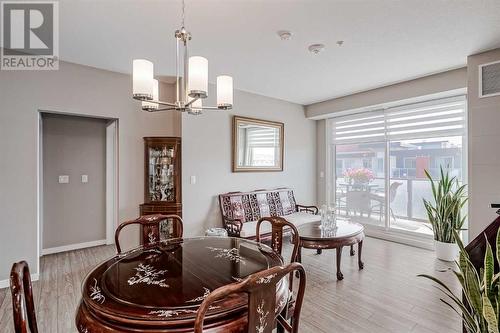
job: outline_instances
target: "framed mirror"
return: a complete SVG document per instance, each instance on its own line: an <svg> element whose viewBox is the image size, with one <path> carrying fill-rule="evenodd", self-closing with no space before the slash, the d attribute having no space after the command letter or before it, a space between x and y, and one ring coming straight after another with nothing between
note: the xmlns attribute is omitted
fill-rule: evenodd
<svg viewBox="0 0 500 333"><path fill-rule="evenodd" d="M233 172L279 171L283 171L284 147L284 124L279 122L269 121L238 116L234 116L233 121L233 136L232 140L233 152L233 157L232 168Z"/></svg>

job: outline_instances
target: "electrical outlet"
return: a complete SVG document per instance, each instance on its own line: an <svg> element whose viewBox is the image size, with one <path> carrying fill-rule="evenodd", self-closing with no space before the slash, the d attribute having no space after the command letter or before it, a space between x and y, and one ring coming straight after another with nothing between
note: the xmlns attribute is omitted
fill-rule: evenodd
<svg viewBox="0 0 500 333"><path fill-rule="evenodd" d="M81 175L81 182L84 183L88 183L88 175Z"/></svg>
<svg viewBox="0 0 500 333"><path fill-rule="evenodd" d="M69 183L69 176L67 175L59 175L58 181L60 184L64 184Z"/></svg>

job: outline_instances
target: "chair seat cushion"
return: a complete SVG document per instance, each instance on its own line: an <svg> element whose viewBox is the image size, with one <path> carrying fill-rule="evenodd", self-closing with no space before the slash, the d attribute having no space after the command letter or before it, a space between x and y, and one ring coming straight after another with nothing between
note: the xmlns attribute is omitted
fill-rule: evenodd
<svg viewBox="0 0 500 333"><path fill-rule="evenodd" d="M313 222L317 222L321 221L321 216L305 212L294 212L294 213L284 216L282 216L284 219L298 227L304 224Z"/></svg>
<svg viewBox="0 0 500 333"><path fill-rule="evenodd" d="M316 222L320 221L321 219L320 215L316 215L304 212L295 212L285 216L280 216L297 227L307 223ZM257 221L252 221L248 222L245 222L239 235L244 238L252 237L256 236L256 229ZM272 232L271 231L271 224L265 222L261 224L260 235Z"/></svg>

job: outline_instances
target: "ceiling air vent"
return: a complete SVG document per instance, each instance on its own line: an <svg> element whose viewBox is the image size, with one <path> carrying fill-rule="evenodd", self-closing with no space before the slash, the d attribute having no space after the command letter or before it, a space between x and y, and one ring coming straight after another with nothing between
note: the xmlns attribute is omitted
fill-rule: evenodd
<svg viewBox="0 0 500 333"><path fill-rule="evenodd" d="M482 98L482 97L499 96L500 94L500 61L479 65L479 97Z"/></svg>

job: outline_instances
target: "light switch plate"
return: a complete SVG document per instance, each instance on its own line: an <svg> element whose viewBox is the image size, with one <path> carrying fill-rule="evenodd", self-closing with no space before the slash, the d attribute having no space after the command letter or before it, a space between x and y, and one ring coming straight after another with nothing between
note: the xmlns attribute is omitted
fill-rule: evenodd
<svg viewBox="0 0 500 333"><path fill-rule="evenodd" d="M59 175L58 182L61 184L69 183L69 176L67 175Z"/></svg>
<svg viewBox="0 0 500 333"><path fill-rule="evenodd" d="M190 184L196 184L196 176L190 176Z"/></svg>
<svg viewBox="0 0 500 333"><path fill-rule="evenodd" d="M84 183L88 183L88 175L81 175L81 182Z"/></svg>

